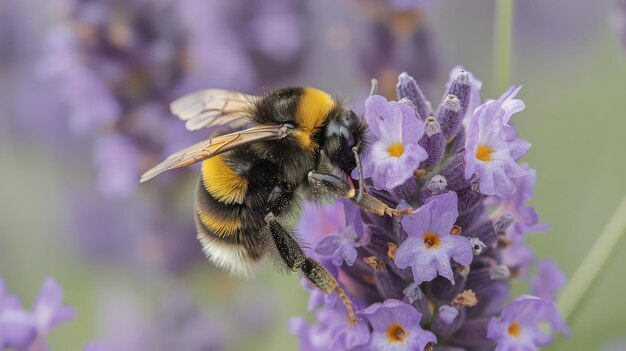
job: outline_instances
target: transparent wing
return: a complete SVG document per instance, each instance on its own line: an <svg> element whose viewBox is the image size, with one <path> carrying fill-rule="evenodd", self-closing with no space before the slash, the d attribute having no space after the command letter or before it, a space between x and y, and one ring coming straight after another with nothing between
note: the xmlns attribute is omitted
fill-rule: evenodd
<svg viewBox="0 0 626 351"><path fill-rule="evenodd" d="M260 97L245 94L233 91L216 89L206 89L182 97L174 101L170 105L170 109L172 113L178 116L181 120L186 121L186 128L191 131L221 125L229 125L235 127L245 125L248 121L246 114L254 101Z"/></svg>
<svg viewBox="0 0 626 351"><path fill-rule="evenodd" d="M288 135L293 126L284 124L285 125L262 125L205 140L171 155L165 160L148 171L141 176L140 182L144 182L168 170L187 166L241 146L260 141L273 140L281 139Z"/></svg>

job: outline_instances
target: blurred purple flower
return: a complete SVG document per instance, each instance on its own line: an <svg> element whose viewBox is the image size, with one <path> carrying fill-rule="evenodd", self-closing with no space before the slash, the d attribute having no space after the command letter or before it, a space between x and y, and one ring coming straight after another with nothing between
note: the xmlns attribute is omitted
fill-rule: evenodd
<svg viewBox="0 0 626 351"><path fill-rule="evenodd" d="M386 0L390 7L396 10L409 10L414 8L419 7L430 5L436 1L433 0Z"/></svg>
<svg viewBox="0 0 626 351"><path fill-rule="evenodd" d="M67 322L74 318L75 313L73 308L61 304L63 294L62 289L53 279L47 278L44 282L42 289L31 311L26 311L21 308L19 300L14 296L5 293L4 281L0 279L0 346L22 350L48 350L46 338L48 334L54 327Z"/></svg>
<svg viewBox="0 0 626 351"><path fill-rule="evenodd" d="M141 302L146 298L124 286L116 286L110 283L103 287L98 305L100 309L100 316L99 327L106 338L105 342L97 343L95 347L109 347L104 350L126 351L143 350L172 350L176 349L194 351L215 351L224 349L224 341L230 337L224 325L229 321L223 320L218 323L211 317L202 312L201 308L193 301L185 289L176 288L172 291L167 291L164 296L159 296L159 308L149 314L141 309Z"/></svg>
<svg viewBox="0 0 626 351"><path fill-rule="evenodd" d="M516 163L516 160L525 155L531 144L517 138L513 127L508 124L512 115L524 109L523 101L514 98L521 89L513 87L506 92L497 100L490 100L478 107L471 118L467 133L465 145L465 178L470 179L474 173L478 174L480 183L480 192L486 195L495 195L502 198L508 198L514 195L517 190L511 178L521 177L529 173Z"/></svg>
<svg viewBox="0 0 626 351"><path fill-rule="evenodd" d="M413 306L394 299L390 299L380 303L376 303L363 310L361 313L366 316L372 327L372 334L369 346L371 350L379 351L404 350L424 350L429 343L433 344L437 342L437 338L432 332L422 329L419 323L422 316Z"/></svg>
<svg viewBox="0 0 626 351"><path fill-rule="evenodd" d="M83 350L84 351L117 351L117 349L113 347L106 343L102 342L95 341L88 344L87 344Z"/></svg>
<svg viewBox="0 0 626 351"><path fill-rule="evenodd" d="M551 259L542 260L537 263L537 275L531 280L531 294L547 301L555 302L557 292L561 290L566 284L566 278L563 272L559 268L555 260Z"/></svg>
<svg viewBox="0 0 626 351"><path fill-rule="evenodd" d="M100 191L106 196L118 196L130 193L140 184L137 181L140 174L139 161L140 156L132 143L125 136L113 134L104 136L96 140L94 147L94 162L98 171L98 179Z"/></svg>
<svg viewBox="0 0 626 351"><path fill-rule="evenodd" d="M140 0L96 0L92 1L72 1L64 5L64 16L48 34L38 72L46 82L56 87L53 91L65 110L58 115L67 116L70 130L81 139L81 149L91 152L100 191L103 196L128 198L137 190L139 174L170 154L205 138L211 130L192 135L168 110L169 103L176 98L197 89L212 87L246 91L296 73L286 68L299 60L304 47L303 7L293 2L282 0L264 0L252 5L243 0L229 2L184 0L179 2L148 2ZM191 168L174 175L160 177L155 185L148 187L152 205L149 211L135 209L146 222L142 224L136 219L128 221L128 227L119 226L118 231L133 232L134 242L146 239L140 257L177 265L169 271L179 271L199 257L193 221L175 209L184 207L173 203L174 194L192 178L180 175L194 172ZM104 238L83 240L83 242L108 241L108 247L118 246L113 239L121 236L106 234ZM79 228L81 234L101 231L90 226ZM260 72L268 67L274 68L270 75ZM281 33L281 40L276 40L277 31ZM158 225L152 224L155 218L159 219ZM281 63L275 61L279 54Z"/></svg>
<svg viewBox="0 0 626 351"><path fill-rule="evenodd" d="M379 0L363 1L355 1L358 5L358 9L367 13L368 17L363 30L364 34L361 40L357 42L360 67L366 79L376 78L379 82L381 94L389 97L393 96L393 85L398 74L405 72L423 82L431 81L437 76L439 65L436 41L432 31L426 23L424 5L432 1L424 0Z"/></svg>
<svg viewBox="0 0 626 351"><path fill-rule="evenodd" d="M454 278L450 263L450 259L465 266L469 266L473 256L469 241L466 237L451 234L452 228L458 215L457 206L457 196L455 192L449 192L444 194L434 196L429 198L424 205L414 211L410 217L404 217L401 222L403 228L408 234L408 238L399 245L396 254L395 263L400 268L405 268L410 266L416 283L419 284L425 281L431 281L438 275L445 277L454 285Z"/></svg>
<svg viewBox="0 0 626 351"><path fill-rule="evenodd" d="M626 0L616 0L617 4L617 20L616 18L617 23L619 39L623 49L626 51Z"/></svg>
<svg viewBox="0 0 626 351"><path fill-rule="evenodd" d="M377 189L386 188L390 189L400 185L413 176L413 172L418 168L420 163L428 157L423 147L418 144L424 132L424 124L417 117L415 108L401 102L387 101L383 96L371 96L366 101L366 107L365 118L369 125L372 133L375 137L373 144L369 147L363 160L364 175L371 178Z"/></svg>
<svg viewBox="0 0 626 351"><path fill-rule="evenodd" d="M563 320L554 304L534 296L524 295L515 300L505 308L499 318L493 317L488 324L487 337L497 343L496 350L536 350L551 343L553 334L559 332L567 335L569 332L564 320ZM549 330L544 329L547 326Z"/></svg>

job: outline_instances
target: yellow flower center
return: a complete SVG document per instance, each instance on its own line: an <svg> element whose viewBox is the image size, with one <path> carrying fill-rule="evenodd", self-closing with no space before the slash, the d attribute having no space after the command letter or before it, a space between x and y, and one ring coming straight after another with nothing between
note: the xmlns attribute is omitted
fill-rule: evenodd
<svg viewBox="0 0 626 351"><path fill-rule="evenodd" d="M405 340L408 336L408 334L406 330L398 323L394 323L387 328L387 335L389 342L401 342Z"/></svg>
<svg viewBox="0 0 626 351"><path fill-rule="evenodd" d="M478 145L478 147L476 153L476 158L482 161L487 162L491 161L492 159L493 150L491 147L484 145Z"/></svg>
<svg viewBox="0 0 626 351"><path fill-rule="evenodd" d="M402 144L400 143L395 143L397 144L392 144L392 145L388 147L387 151L391 156L395 157L399 157L403 154L404 150L404 148Z"/></svg>
<svg viewBox="0 0 626 351"><path fill-rule="evenodd" d="M428 249L433 248L438 248L440 244L440 238L437 234L430 232L428 232L423 235L423 240L424 244Z"/></svg>
<svg viewBox="0 0 626 351"><path fill-rule="evenodd" d="M517 322L512 322L508 328L508 332L511 336L516 338L520 336L521 331L521 327L520 326Z"/></svg>

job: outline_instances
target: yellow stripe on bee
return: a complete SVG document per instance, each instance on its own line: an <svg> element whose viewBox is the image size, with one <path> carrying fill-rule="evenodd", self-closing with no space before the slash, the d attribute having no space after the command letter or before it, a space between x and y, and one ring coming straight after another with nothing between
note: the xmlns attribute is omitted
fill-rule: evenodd
<svg viewBox="0 0 626 351"><path fill-rule="evenodd" d="M242 227L242 222L238 219L227 219L218 217L204 210L199 209L197 212L198 217L201 223L209 230L218 236L225 237L233 234Z"/></svg>
<svg viewBox="0 0 626 351"><path fill-rule="evenodd" d="M223 153L206 160L202 162L202 181L205 188L216 200L226 204L231 204L235 203L242 204L244 200L248 187L248 180L243 176L237 173L226 164Z"/></svg>
<svg viewBox="0 0 626 351"><path fill-rule="evenodd" d="M318 145L312 141L311 137L324 123L329 113L334 108L335 103L331 96L327 93L317 89L308 87L303 87L304 91L299 101L298 108L294 117L295 121L302 130L302 135L293 135L298 139L301 144L307 148L314 148Z"/></svg>

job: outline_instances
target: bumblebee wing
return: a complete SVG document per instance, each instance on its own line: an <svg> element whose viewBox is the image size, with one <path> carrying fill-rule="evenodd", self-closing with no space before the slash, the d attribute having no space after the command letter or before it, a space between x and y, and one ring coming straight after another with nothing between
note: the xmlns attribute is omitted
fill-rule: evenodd
<svg viewBox="0 0 626 351"><path fill-rule="evenodd" d="M251 128L215 137L198 143L171 155L165 160L148 171L141 176L140 182L144 182L168 170L187 166L241 146L260 141L273 140L281 139L288 135L292 127L288 125L260 125Z"/></svg>
<svg viewBox="0 0 626 351"><path fill-rule="evenodd" d="M172 113L178 116L181 120L186 121L186 128L191 131L214 126L224 125L228 125L236 127L248 123L247 112L258 97L233 91L216 89L206 89L182 97L174 101L170 105L170 109Z"/></svg>

